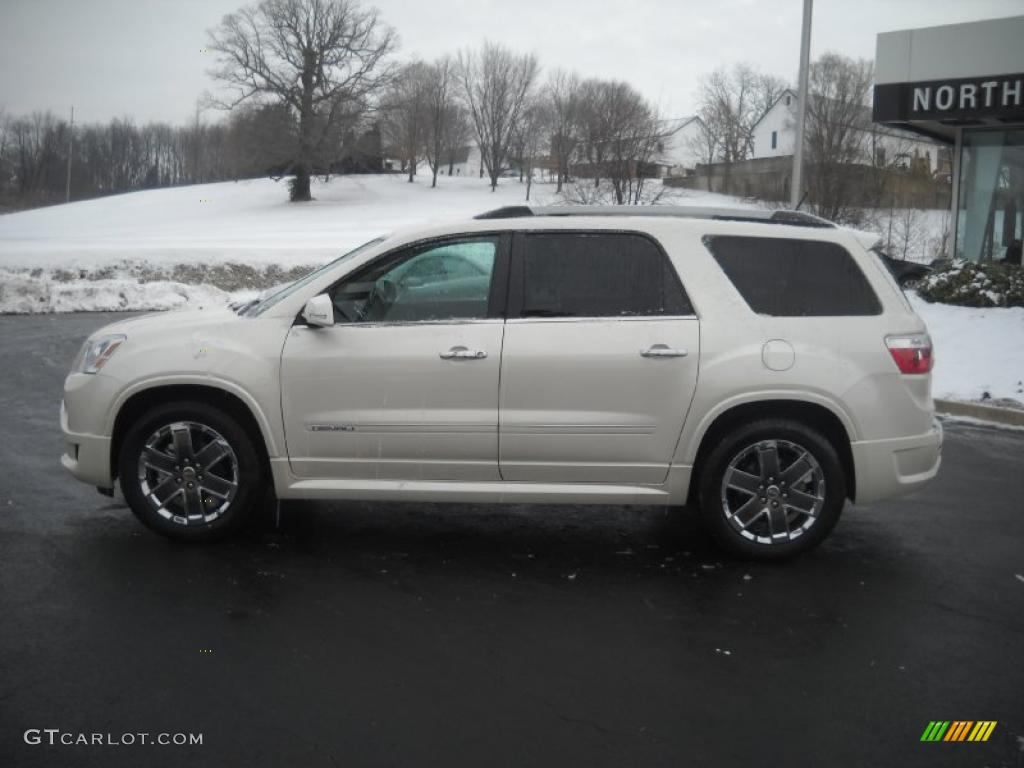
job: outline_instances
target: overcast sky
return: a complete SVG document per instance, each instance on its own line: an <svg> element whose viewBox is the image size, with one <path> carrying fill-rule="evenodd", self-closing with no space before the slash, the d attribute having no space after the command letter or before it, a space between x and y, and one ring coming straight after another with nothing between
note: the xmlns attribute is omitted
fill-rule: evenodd
<svg viewBox="0 0 1024 768"><path fill-rule="evenodd" d="M799 51L801 0L427 0L379 0L374 4L400 35L402 58L415 54L428 58L491 38L537 54L544 69L568 68L586 75L626 79L657 103L667 117L692 112L699 76L719 66L742 61L794 81ZM64 113L74 103L77 121L97 121L116 116L181 123L193 116L198 95L214 86L205 73L213 61L203 52L208 28L245 3L238 0L0 0L0 106L13 115L48 108ZM1024 12L1022 0L815 0L811 55L828 50L873 59L877 32L1015 15Z"/></svg>

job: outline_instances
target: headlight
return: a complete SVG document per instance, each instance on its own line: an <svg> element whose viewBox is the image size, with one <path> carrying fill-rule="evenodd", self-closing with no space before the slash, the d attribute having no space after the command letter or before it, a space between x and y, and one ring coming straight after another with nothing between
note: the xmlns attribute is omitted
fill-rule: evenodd
<svg viewBox="0 0 1024 768"><path fill-rule="evenodd" d="M118 334L111 334L90 339L84 344L73 369L81 373L95 374L102 368L126 339L126 335Z"/></svg>

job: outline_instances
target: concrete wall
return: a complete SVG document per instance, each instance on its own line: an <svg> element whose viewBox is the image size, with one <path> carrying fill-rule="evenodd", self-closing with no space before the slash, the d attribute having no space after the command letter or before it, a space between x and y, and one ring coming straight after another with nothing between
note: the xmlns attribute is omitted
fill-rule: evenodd
<svg viewBox="0 0 1024 768"><path fill-rule="evenodd" d="M774 157L748 160L735 163L700 164L696 168L694 174L686 177L664 179L664 185L706 191L773 202L788 202L790 181L792 170L792 157ZM861 199L854 201L854 205L868 208L909 207L928 209L950 207L951 185L946 181L933 179L927 175L890 171L878 171L867 166L852 165L847 167L853 179L853 188L860 191ZM804 170L808 179L815 173L812 166ZM877 189L884 189L884 199L875 197Z"/></svg>
<svg viewBox="0 0 1024 768"><path fill-rule="evenodd" d="M792 170L792 157L773 157L755 159L731 163L698 164L693 175L678 179L667 179L663 182L667 185L772 201L788 200L790 175Z"/></svg>

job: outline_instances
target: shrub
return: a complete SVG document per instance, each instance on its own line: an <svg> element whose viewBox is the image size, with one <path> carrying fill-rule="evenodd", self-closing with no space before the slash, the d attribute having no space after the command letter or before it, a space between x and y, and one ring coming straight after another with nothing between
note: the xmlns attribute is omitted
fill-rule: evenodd
<svg viewBox="0 0 1024 768"><path fill-rule="evenodd" d="M999 307L1024 306L1024 270L1020 266L988 262L980 263L959 260L937 264L934 271L919 283L918 294L927 301L975 307Z"/></svg>

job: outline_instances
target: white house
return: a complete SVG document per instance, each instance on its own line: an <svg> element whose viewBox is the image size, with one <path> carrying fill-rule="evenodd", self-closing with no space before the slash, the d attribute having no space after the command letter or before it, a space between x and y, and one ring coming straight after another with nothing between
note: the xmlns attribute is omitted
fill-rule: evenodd
<svg viewBox="0 0 1024 768"><path fill-rule="evenodd" d="M943 167L941 153L942 145L914 133L889 126L872 123L870 107L864 106L860 130L866 134L864 144L865 152L875 151L876 155L875 162L880 165L903 164L910 165L913 161L926 162L932 174L950 170ZM792 155L794 151L795 122L798 97L794 91L786 89L753 127L751 158L763 158ZM864 163L871 163L870 155L864 158Z"/></svg>
<svg viewBox="0 0 1024 768"><path fill-rule="evenodd" d="M694 169L698 163L706 162L707 158L702 155L700 148L703 124L699 116L688 116L663 121L662 130L665 136L664 144L655 162L665 168L666 176L681 176Z"/></svg>
<svg viewBox="0 0 1024 768"><path fill-rule="evenodd" d="M752 157L756 158L782 156L791 156L794 152L794 131L797 97L795 93L787 89L764 114L754 126L752 134L753 138Z"/></svg>
<svg viewBox="0 0 1024 768"><path fill-rule="evenodd" d="M475 143L460 148L450 155L442 152L442 161L438 176L447 176L451 170L451 176L479 177L482 165L482 159L480 151Z"/></svg>

